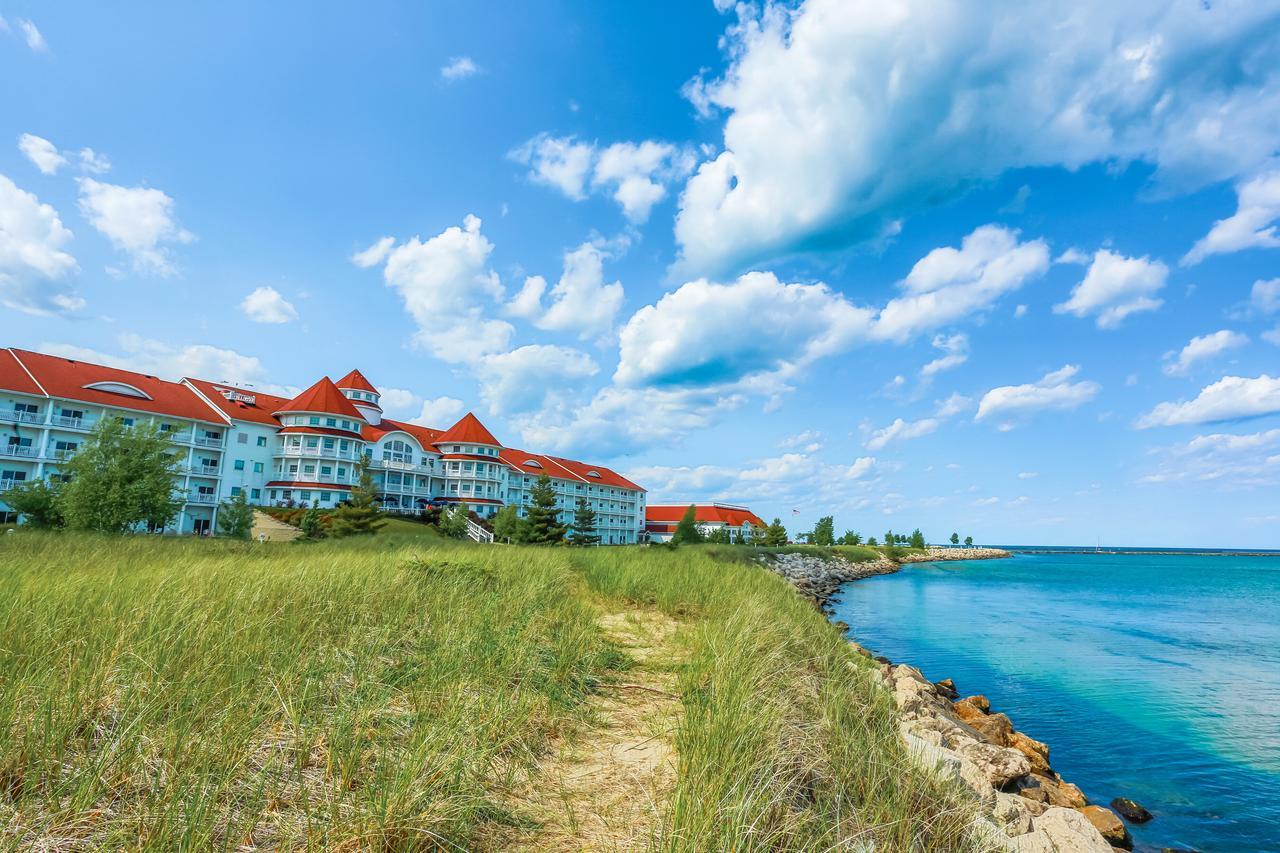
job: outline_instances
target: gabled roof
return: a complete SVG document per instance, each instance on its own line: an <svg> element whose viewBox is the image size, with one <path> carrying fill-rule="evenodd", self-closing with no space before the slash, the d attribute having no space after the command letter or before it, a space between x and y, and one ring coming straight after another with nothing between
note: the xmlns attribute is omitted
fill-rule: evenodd
<svg viewBox="0 0 1280 853"><path fill-rule="evenodd" d="M279 407L273 414L285 412L311 412L340 415L363 422L363 417L351 402L328 377L322 377L319 381L292 400Z"/></svg>
<svg viewBox="0 0 1280 853"><path fill-rule="evenodd" d="M643 488L608 468L559 457L546 456L512 448L502 448L498 458L509 467L530 476L536 476L546 472L549 477L621 488L644 492Z"/></svg>
<svg viewBox="0 0 1280 853"><path fill-rule="evenodd" d="M544 457L552 460L561 466L571 471L581 479L588 482L640 491L644 491L643 488L608 468L559 457Z"/></svg>
<svg viewBox="0 0 1280 853"><path fill-rule="evenodd" d="M338 388L364 391L376 394L380 393L358 369L354 369L335 383Z"/></svg>
<svg viewBox="0 0 1280 853"><path fill-rule="evenodd" d="M184 381L193 387L217 408L233 419L251 422L278 428L279 423L273 414L290 401L286 398L236 386L187 377ZM231 392L230 398L226 392Z"/></svg>
<svg viewBox="0 0 1280 853"><path fill-rule="evenodd" d="M694 504L696 521L702 523L721 523L737 528L747 521L756 527L767 527L766 523L747 508L711 503L713 504ZM690 504L676 504L658 505L650 504L646 509L646 521L653 523L672 523L681 521Z"/></svg>
<svg viewBox="0 0 1280 853"><path fill-rule="evenodd" d="M224 425L225 421L218 409L205 402L190 387L154 376L31 351L12 349L11 354L49 396L62 399ZM138 394L117 392L111 388L135 389Z"/></svg>
<svg viewBox="0 0 1280 853"><path fill-rule="evenodd" d="M31 377L12 351L5 349L0 351L0 388L29 395L45 396L44 392Z"/></svg>
<svg viewBox="0 0 1280 853"><path fill-rule="evenodd" d="M366 441L373 442L378 441L388 433L397 431L407 433L418 441L426 451L435 452L432 446L443 432L439 430L386 418L382 418L379 424L375 425L370 424L365 426L362 431L362 436Z"/></svg>
<svg viewBox="0 0 1280 853"><path fill-rule="evenodd" d="M434 440L437 445L450 442L483 444L501 447L501 443L490 433L473 413L468 412L456 423Z"/></svg>

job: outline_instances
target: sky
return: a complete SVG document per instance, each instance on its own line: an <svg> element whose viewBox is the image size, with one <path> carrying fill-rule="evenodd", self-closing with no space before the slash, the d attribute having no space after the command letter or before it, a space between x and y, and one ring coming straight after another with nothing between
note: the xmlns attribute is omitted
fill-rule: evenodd
<svg viewBox="0 0 1280 853"><path fill-rule="evenodd" d="M934 541L956 532L984 543L1280 547L1280 2L1154 3L804 0L788 4L528 2L117 4L0 0L0 304L4 344L91 359L173 378L190 375L283 393L359 367L383 392L387 414L439 428L474 410L507 445L610 464L649 489L651 503L717 500L745 505L799 533L830 513L838 531L922 530Z"/></svg>

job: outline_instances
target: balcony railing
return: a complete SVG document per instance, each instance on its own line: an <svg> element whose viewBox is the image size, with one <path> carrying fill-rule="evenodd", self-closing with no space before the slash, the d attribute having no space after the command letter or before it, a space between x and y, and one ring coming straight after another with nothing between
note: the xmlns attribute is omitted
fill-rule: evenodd
<svg viewBox="0 0 1280 853"><path fill-rule="evenodd" d="M189 495L186 499L187 504L210 505L215 504L217 500L216 496L212 494L198 494Z"/></svg>
<svg viewBox="0 0 1280 853"><path fill-rule="evenodd" d="M220 437L213 437L196 435L191 441L197 446L213 448L221 448L224 444L224 438Z"/></svg>
<svg viewBox="0 0 1280 853"><path fill-rule="evenodd" d="M219 474L219 466L215 466L193 465L186 468L187 472L194 476L217 477Z"/></svg>
<svg viewBox="0 0 1280 853"><path fill-rule="evenodd" d="M70 429L87 430L89 427L83 417L76 417L57 415L52 417L51 422L52 426Z"/></svg>
<svg viewBox="0 0 1280 853"><path fill-rule="evenodd" d="M287 480L291 482L304 482L343 485L355 485L359 479L349 475L342 476L317 474L318 473L288 472L277 469L272 474L274 479Z"/></svg>
<svg viewBox="0 0 1280 853"><path fill-rule="evenodd" d="M0 420L7 420L18 423L41 423L44 417L38 412L16 411L11 411L0 416Z"/></svg>
<svg viewBox="0 0 1280 853"><path fill-rule="evenodd" d="M0 446L0 456L5 456L23 458L34 458L36 455L36 448L29 446L12 444Z"/></svg>
<svg viewBox="0 0 1280 853"><path fill-rule="evenodd" d="M364 456L363 452L350 450L344 451L335 448L287 446L278 449L274 455L278 457L285 456L308 456L332 458L356 461Z"/></svg>
<svg viewBox="0 0 1280 853"><path fill-rule="evenodd" d="M433 465L419 464L394 460L370 460L369 467L374 470L385 470L435 474L436 470Z"/></svg>

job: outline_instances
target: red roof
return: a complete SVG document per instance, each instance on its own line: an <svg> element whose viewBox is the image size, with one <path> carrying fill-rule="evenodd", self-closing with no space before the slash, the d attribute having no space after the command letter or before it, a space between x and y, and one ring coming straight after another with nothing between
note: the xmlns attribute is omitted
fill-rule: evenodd
<svg viewBox="0 0 1280 853"><path fill-rule="evenodd" d="M349 400L328 377L323 377L297 397L278 408L274 414L285 412L313 412L337 415L352 418L362 422L363 417Z"/></svg>
<svg viewBox="0 0 1280 853"><path fill-rule="evenodd" d="M225 425L220 411L204 401L189 386L160 379L155 376L14 348L11 353L51 397ZM145 396L90 387L102 383L110 383L134 389Z"/></svg>
<svg viewBox="0 0 1280 853"><path fill-rule="evenodd" d="M501 447L501 443L487 430L474 414L469 412L437 438L434 443L438 444L451 442L484 444Z"/></svg>
<svg viewBox="0 0 1280 853"><path fill-rule="evenodd" d="M375 442L379 440L388 433L398 431L404 432L415 438L425 449L431 451L431 447L438 439L442 432L438 430L413 424L382 418L379 424L375 425L371 424L365 425L362 431L362 436L366 441Z"/></svg>
<svg viewBox="0 0 1280 853"><path fill-rule="evenodd" d="M183 381L195 388L217 408L230 417L240 420L253 422L277 428L279 424L273 413L289 402L286 398L249 389L241 388L224 383L217 383L199 379L187 378ZM224 395L226 391L235 392L241 399L233 400ZM244 397L254 398L252 403L247 402Z"/></svg>
<svg viewBox="0 0 1280 853"><path fill-rule="evenodd" d="M356 369L354 369L335 383L338 388L364 391L376 394L381 393Z"/></svg>
<svg viewBox="0 0 1280 853"><path fill-rule="evenodd" d="M0 350L0 388L25 394L45 396L44 392L34 381L11 350Z"/></svg>
<svg viewBox="0 0 1280 853"><path fill-rule="evenodd" d="M740 527L745 521L756 527L767 527L766 523L748 509L720 504L695 504L695 520L701 523L722 523L732 527ZM646 522L655 524L680 522L690 504L651 505L646 508Z"/></svg>
<svg viewBox="0 0 1280 853"><path fill-rule="evenodd" d="M544 472L552 477L623 488L644 492L642 487L630 481L608 468L558 457L535 454L512 448L503 448L500 452L499 459L511 468L528 475L536 476ZM599 473L599 477L590 476L592 471Z"/></svg>
<svg viewBox="0 0 1280 853"><path fill-rule="evenodd" d="M561 466L571 471L581 479L585 481L640 491L645 491L642 487L628 480L610 469L604 467L558 457L542 457L552 460Z"/></svg>

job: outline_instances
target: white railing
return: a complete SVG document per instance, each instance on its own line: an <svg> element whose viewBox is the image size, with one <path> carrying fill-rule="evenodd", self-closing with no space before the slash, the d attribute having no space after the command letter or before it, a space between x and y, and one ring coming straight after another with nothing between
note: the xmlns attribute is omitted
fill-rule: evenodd
<svg viewBox="0 0 1280 853"><path fill-rule="evenodd" d="M23 423L38 423L42 422L43 418L41 414L37 412L16 411L12 411L0 419Z"/></svg>
<svg viewBox="0 0 1280 853"><path fill-rule="evenodd" d="M198 494L190 495L186 498L186 502L190 504L211 505L217 502L216 495Z"/></svg>
<svg viewBox="0 0 1280 853"><path fill-rule="evenodd" d="M320 483L340 485L355 485L359 479L348 475L339 477L335 475L325 475L314 473L287 472L276 469L273 473L273 478L280 479L286 479L292 482Z"/></svg>
<svg viewBox="0 0 1280 853"><path fill-rule="evenodd" d="M286 445L273 455L278 456L309 456L322 457L356 461L365 454L354 451L342 451L335 448L326 449L321 447L306 447Z"/></svg>
<svg viewBox="0 0 1280 853"><path fill-rule="evenodd" d="M85 420L81 417L73 417L58 415L51 419L52 426L74 429L89 429L85 424Z"/></svg>
<svg viewBox="0 0 1280 853"><path fill-rule="evenodd" d="M35 458L37 449L32 446L28 446L12 444L8 445L0 446L0 455L6 456L28 458Z"/></svg>
<svg viewBox="0 0 1280 853"><path fill-rule="evenodd" d="M492 543L494 539L493 533L468 518L467 527L467 533L468 537L477 542Z"/></svg>
<svg viewBox="0 0 1280 853"><path fill-rule="evenodd" d="M421 473L435 473L435 469L432 465L412 463L395 460L370 460L369 466L371 469L399 471Z"/></svg>
<svg viewBox="0 0 1280 853"><path fill-rule="evenodd" d="M193 465L186 468L187 472L195 476L214 477L219 476L219 466L209 466Z"/></svg>
<svg viewBox="0 0 1280 853"><path fill-rule="evenodd" d="M194 436L192 442L198 446L214 448L221 448L224 443L224 439L220 437L215 438L206 436Z"/></svg>

